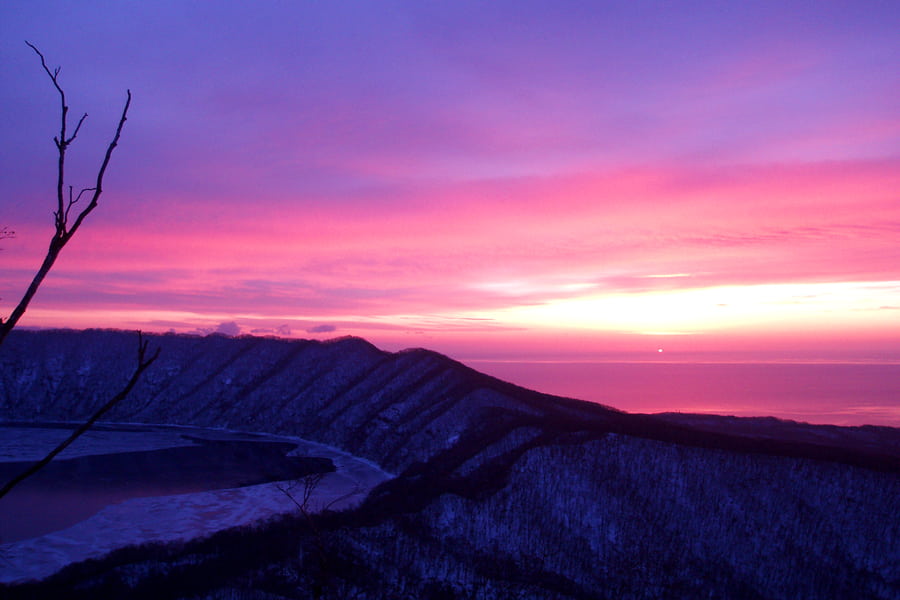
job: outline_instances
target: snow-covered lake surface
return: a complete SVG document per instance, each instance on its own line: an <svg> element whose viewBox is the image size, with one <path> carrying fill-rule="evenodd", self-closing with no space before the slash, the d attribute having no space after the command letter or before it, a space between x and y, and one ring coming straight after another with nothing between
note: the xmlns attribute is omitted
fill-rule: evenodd
<svg viewBox="0 0 900 600"><path fill-rule="evenodd" d="M292 501L279 488L279 482L182 494L133 498L106 506L80 522L51 533L0 545L0 582L8 583L47 577L70 563L99 557L124 546L148 542L183 541L208 535L230 527L244 525L298 510ZM312 510L349 508L362 501L371 489L392 476L370 462L345 453L335 448L297 438L203 429L164 426L126 425L100 428L88 432L60 455L59 459L190 446L194 444L190 437L207 440L289 442L298 446L289 454L331 459L337 471L326 474L316 489L309 506ZM0 427L0 462L37 460L71 432L60 427ZM0 520L5 519L3 504L15 491L0 501Z"/></svg>

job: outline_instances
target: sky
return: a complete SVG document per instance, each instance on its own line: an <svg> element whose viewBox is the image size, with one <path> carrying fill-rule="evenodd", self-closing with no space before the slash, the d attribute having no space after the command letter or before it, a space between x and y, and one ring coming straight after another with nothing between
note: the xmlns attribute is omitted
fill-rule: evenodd
<svg viewBox="0 0 900 600"><path fill-rule="evenodd" d="M534 2L52 2L11 0L0 5L0 224L17 232L0 243L0 312L7 316L39 265L52 234L59 99L26 40L36 45L59 72L73 115L90 114L68 154L70 185L90 187L130 88L134 100L106 177L100 205L65 250L20 324L33 327L107 327L161 331L270 335L323 339L357 334L388 350L424 346L463 360L579 360L607 356L751 355L900 359L900 3L875 1L829 2Z"/></svg>

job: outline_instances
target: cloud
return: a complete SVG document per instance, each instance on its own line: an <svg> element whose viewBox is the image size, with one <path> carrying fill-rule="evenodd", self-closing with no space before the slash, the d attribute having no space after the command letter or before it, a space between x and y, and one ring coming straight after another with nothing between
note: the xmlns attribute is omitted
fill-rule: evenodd
<svg viewBox="0 0 900 600"><path fill-rule="evenodd" d="M142 74L141 105L155 107L130 120L107 180L102 216L91 219L49 277L28 317L31 323L139 328L151 322L180 331L224 333L393 335L413 331L483 340L516 326L497 317L503 310L614 295L637 297L736 286L897 280L899 220L896 97L880 66L896 54L895 14L889 9L817 7L815 20L803 8L768 17L774 3L752 3L724 12L709 4L685 17L679 9L649 11L636 2L612 13L587 2L560 11L544 4L500 2L476 15L464 4L411 5L392 12L368 4L348 13L327 3L198 9L131 5L81 11L64 23L86 32L110 31L68 53L59 21L35 2L0 23L0 32L42 32L50 61L62 61L77 112L90 112L74 160L97 139L102 149L135 68ZM6 51L14 85L0 89L0 109L22 116L4 130L5 147L14 148L0 182L0 196L20 198L3 216L18 238L3 243L0 297L6 302L26 288L47 247L46 148L42 127L58 118L47 81L27 47L15 40ZM890 329L898 292L878 288L862 306L885 306L880 323ZM517 27L502 27L515 3Z"/></svg>
<svg viewBox="0 0 900 600"><path fill-rule="evenodd" d="M228 336L236 336L240 334L241 330L240 326L234 321L224 322L219 325L215 331L216 333Z"/></svg>
<svg viewBox="0 0 900 600"><path fill-rule="evenodd" d="M305 330L309 333L328 333L336 331L337 328L333 325L325 324L314 326Z"/></svg>

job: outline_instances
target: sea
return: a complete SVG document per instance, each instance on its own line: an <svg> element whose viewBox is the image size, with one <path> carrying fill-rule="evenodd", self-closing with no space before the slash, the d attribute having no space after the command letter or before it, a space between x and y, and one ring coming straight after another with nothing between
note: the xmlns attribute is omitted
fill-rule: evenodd
<svg viewBox="0 0 900 600"><path fill-rule="evenodd" d="M851 362L814 361L761 362L743 361L632 361L604 360L598 361L470 360L464 362L477 370L524 387L552 394L595 402L629 412L644 413L676 412L689 413L707 413L738 416L768 416L810 423L852 426L873 425L900 427L900 362L857 361Z"/></svg>

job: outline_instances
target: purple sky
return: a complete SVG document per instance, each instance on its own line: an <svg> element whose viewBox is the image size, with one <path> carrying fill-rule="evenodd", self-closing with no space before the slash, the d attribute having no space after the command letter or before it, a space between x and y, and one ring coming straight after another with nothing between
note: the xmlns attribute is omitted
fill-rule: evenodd
<svg viewBox="0 0 900 600"><path fill-rule="evenodd" d="M6 315L41 259L51 232L58 100L26 38L58 66L74 114L90 115L70 155L73 186L89 185L129 88L135 99L108 175L101 206L68 248L33 304L22 325L268 333L323 338L354 333L390 349L424 345L460 358L583 357L610 352L768 351L900 358L900 4L893 2L159 2L11 2L0 7L0 199L0 223L18 232L0 252L0 307Z"/></svg>

